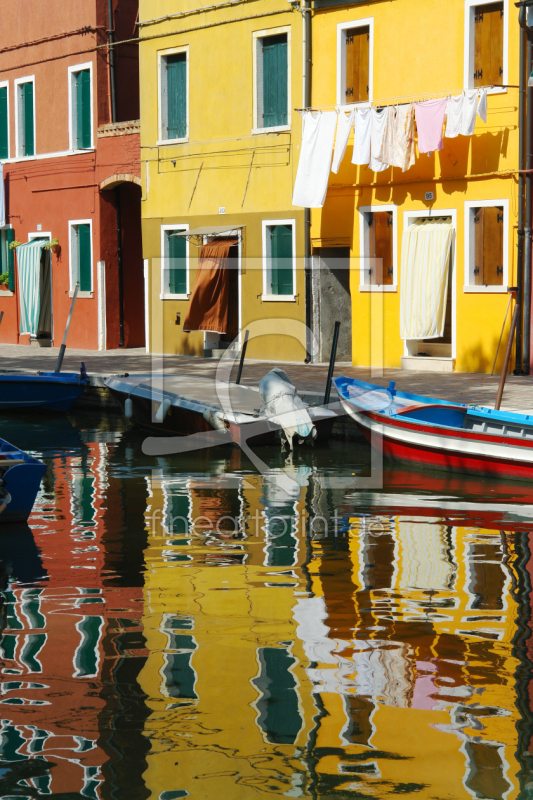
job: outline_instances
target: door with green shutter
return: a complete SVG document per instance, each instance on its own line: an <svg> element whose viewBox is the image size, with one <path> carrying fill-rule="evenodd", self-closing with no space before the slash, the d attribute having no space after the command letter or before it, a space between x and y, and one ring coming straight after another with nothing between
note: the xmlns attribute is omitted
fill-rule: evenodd
<svg viewBox="0 0 533 800"><path fill-rule="evenodd" d="M288 115L288 87L287 34L282 34L275 36L262 38L263 113L263 119L262 128L275 127L287 125Z"/></svg>
<svg viewBox="0 0 533 800"><path fill-rule="evenodd" d="M270 240L270 291L272 295L294 295L293 269L293 231L291 225L275 225L268 228Z"/></svg>
<svg viewBox="0 0 533 800"><path fill-rule="evenodd" d="M33 82L26 82L21 85L21 95L23 124L21 133L22 137L21 156L32 156L35 154L34 139L34 108L33 104L34 90Z"/></svg>
<svg viewBox="0 0 533 800"><path fill-rule="evenodd" d="M91 91L90 70L83 70L75 74L74 79L75 105L75 118L74 122L75 144L77 149L86 149L91 147Z"/></svg>
<svg viewBox="0 0 533 800"><path fill-rule="evenodd" d="M168 292L171 294L186 294L187 290L186 251L186 238L168 235Z"/></svg>
<svg viewBox="0 0 533 800"><path fill-rule="evenodd" d="M165 58L167 103L167 139L174 139L186 138L187 133L187 103L186 90L187 78L186 71L187 67L186 52L174 55Z"/></svg>
<svg viewBox="0 0 533 800"><path fill-rule="evenodd" d="M6 160L9 156L9 139L8 116L8 90L6 86L0 87L0 160Z"/></svg>

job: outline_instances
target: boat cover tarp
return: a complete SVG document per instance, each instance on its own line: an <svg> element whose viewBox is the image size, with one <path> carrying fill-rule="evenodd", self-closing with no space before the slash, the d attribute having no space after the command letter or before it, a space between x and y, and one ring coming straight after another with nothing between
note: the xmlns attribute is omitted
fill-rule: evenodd
<svg viewBox="0 0 533 800"><path fill-rule="evenodd" d="M402 241L401 283L400 296L400 335L402 339L429 339L441 337L444 332L451 249L454 235L454 230L451 220L446 218L434 219L429 218L418 221L404 230Z"/></svg>
<svg viewBox="0 0 533 800"><path fill-rule="evenodd" d="M20 333L37 336L41 301L41 260L43 248L46 243L46 240L36 240L17 246L20 313Z"/></svg>
<svg viewBox="0 0 533 800"><path fill-rule="evenodd" d="M286 373L281 368L274 368L259 381L259 391L264 404L261 411L266 416L282 428L291 447L293 438L296 434L303 439L310 437L316 438L316 430L309 415L306 405L297 394L297 390Z"/></svg>
<svg viewBox="0 0 533 800"><path fill-rule="evenodd" d="M201 247L195 283L191 295L188 312L183 325L184 332L198 330L216 332L223 334L227 332L229 293L229 251L231 246L237 243L237 239L216 239Z"/></svg>
<svg viewBox="0 0 533 800"><path fill-rule="evenodd" d="M347 392L349 399L358 407L364 410L381 412L391 407L393 400L392 396L388 389L384 388L378 388L370 390L364 387L353 385L347 385Z"/></svg>

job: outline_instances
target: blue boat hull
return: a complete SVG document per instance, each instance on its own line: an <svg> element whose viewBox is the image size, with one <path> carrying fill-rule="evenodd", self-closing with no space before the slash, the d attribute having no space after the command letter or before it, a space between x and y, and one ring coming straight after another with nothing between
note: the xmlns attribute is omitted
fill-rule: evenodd
<svg viewBox="0 0 533 800"><path fill-rule="evenodd" d="M74 373L43 373L34 375L18 374L0 374L0 410L7 410L40 409L44 410L67 411L74 405L85 389L87 381L85 375Z"/></svg>
<svg viewBox="0 0 533 800"><path fill-rule="evenodd" d="M0 471L5 490L9 496L9 501L0 515L0 524L15 522L23 522L27 520L32 510L41 481L47 469L45 464L32 456L18 449L3 439L0 439Z"/></svg>

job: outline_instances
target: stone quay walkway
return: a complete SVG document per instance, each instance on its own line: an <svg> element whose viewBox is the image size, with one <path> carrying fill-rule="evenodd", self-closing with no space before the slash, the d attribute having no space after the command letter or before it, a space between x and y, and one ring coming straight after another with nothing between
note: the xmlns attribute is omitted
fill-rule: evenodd
<svg viewBox="0 0 533 800"><path fill-rule="evenodd" d="M399 369L372 370L338 362L335 368L335 376L343 375L386 386L391 381L396 381L396 388L405 391L463 403L494 406L499 377L480 373L439 373L407 371ZM219 360L187 356L164 356L147 354L143 348L110 351L66 350L62 371L79 371L81 362L84 362L93 386L102 387L105 379L111 375L159 372L214 378ZM262 376L274 366L283 368L300 391L306 393L322 393L325 387L328 365L250 360L245 361L242 379L244 385L256 385ZM55 369L59 348L42 348L0 344L0 372L20 371L25 372L51 371ZM520 376L508 375L501 409L533 412L533 376ZM231 372L234 380L237 363Z"/></svg>

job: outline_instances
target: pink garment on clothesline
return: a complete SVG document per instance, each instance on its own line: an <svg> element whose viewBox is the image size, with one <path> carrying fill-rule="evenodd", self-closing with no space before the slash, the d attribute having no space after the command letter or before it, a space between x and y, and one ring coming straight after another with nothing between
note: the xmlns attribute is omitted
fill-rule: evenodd
<svg viewBox="0 0 533 800"><path fill-rule="evenodd" d="M447 107L448 99L431 100L422 102L415 104L415 114L418 133L418 149L420 153L430 153L443 148L443 125Z"/></svg>

